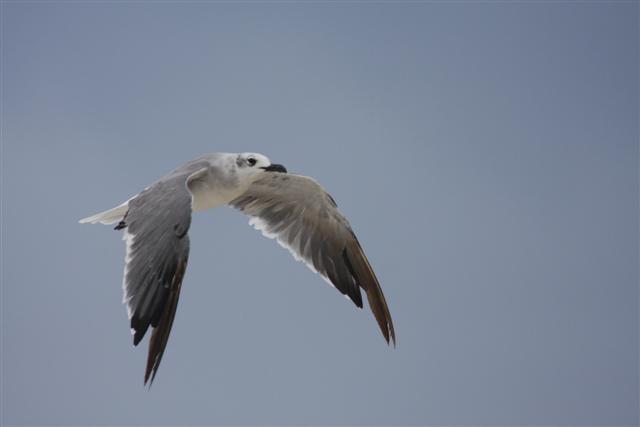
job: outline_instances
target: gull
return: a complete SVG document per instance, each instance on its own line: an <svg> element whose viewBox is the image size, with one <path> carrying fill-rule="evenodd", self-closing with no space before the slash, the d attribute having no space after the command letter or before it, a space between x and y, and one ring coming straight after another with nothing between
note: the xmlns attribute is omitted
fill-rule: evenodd
<svg viewBox="0 0 640 427"><path fill-rule="evenodd" d="M390 313L380 285L348 221L340 212L334 199L313 178L288 173L284 166L272 163L266 156L256 153L213 153L202 156L179 167L115 208L81 219L80 223L117 224L114 230L122 230L126 248L123 291L135 347L141 341L148 329L152 329L143 384L152 384L162 359L174 319L189 255L189 230L192 213L228 204L249 216L251 225L290 251L294 258L303 262L359 307L364 307L360 289L365 291L369 305L387 343L395 342L395 333Z"/></svg>

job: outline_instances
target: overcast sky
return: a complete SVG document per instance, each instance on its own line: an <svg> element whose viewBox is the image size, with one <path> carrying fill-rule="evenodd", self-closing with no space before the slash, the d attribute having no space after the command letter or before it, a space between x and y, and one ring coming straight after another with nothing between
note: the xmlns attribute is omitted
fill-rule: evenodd
<svg viewBox="0 0 640 427"><path fill-rule="evenodd" d="M638 95L639 30L637 2L464 2L346 3L106 2L2 2L2 423L7 425L252 424L629 425L638 423ZM190 261L172 334L152 390L142 388L147 342L133 348L121 292L124 250L121 234L110 227L79 225L77 219L117 205L175 167L205 152L262 152L291 171L315 177L328 189L352 224L383 286L396 327L398 347L388 349L367 306L362 312L276 244L249 227L245 216L226 207L193 216Z"/></svg>

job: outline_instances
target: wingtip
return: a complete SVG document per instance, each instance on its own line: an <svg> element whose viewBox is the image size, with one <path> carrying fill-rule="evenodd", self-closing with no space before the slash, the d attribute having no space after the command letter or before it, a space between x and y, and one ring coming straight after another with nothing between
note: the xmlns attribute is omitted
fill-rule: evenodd
<svg viewBox="0 0 640 427"><path fill-rule="evenodd" d="M386 342L388 346L393 346L394 350L396 347L396 341L395 332L393 326L393 325L388 323L386 329L381 330Z"/></svg>
<svg viewBox="0 0 640 427"><path fill-rule="evenodd" d="M389 321L388 325L391 338L392 342L393 340L393 344L394 350L396 347L396 339L395 330L391 319L389 316Z"/></svg>
<svg viewBox="0 0 640 427"><path fill-rule="evenodd" d="M155 361L153 365L147 367L145 374L144 384L147 388L149 391L155 379L157 372L159 364L159 361Z"/></svg>
<svg viewBox="0 0 640 427"><path fill-rule="evenodd" d="M153 383L153 378L150 378L150 373L148 372L145 373L144 382L144 387L149 391Z"/></svg>
<svg viewBox="0 0 640 427"><path fill-rule="evenodd" d="M153 364L148 364L145 370L144 382L144 386L150 389L153 383L155 376L156 372L156 368L155 363Z"/></svg>

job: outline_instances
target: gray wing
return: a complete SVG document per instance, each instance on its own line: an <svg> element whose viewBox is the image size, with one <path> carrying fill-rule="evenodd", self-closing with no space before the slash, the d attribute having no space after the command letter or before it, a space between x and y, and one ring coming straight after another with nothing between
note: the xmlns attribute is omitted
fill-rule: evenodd
<svg viewBox="0 0 640 427"><path fill-rule="evenodd" d="M362 308L361 287L366 293L369 305L387 342L391 340L395 343L395 333L391 317L380 285L354 233L345 217L340 213L334 200L316 181L307 177L283 173L271 172L252 184L243 195L230 202L231 206L240 210L251 217L250 223L267 237L276 239L281 245L288 249L296 259L302 260L313 270L319 273L343 294L348 296L358 307Z"/></svg>
<svg viewBox="0 0 640 427"><path fill-rule="evenodd" d="M176 174L157 182L143 191L129 202L129 208L123 220L115 229L124 228L124 239L127 244L126 263L123 283L124 297L130 319L134 345L138 344L150 326L153 328L150 340L144 382L153 381L163 355L174 319L179 298L182 281L187 265L189 250L189 239L187 234L191 220L191 196L186 184L188 174Z"/></svg>

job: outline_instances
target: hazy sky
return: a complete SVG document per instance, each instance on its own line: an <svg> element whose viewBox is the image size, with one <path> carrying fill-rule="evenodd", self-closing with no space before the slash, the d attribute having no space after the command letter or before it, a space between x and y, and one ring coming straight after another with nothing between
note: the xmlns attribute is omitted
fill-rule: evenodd
<svg viewBox="0 0 640 427"><path fill-rule="evenodd" d="M639 7L637 2L480 2L262 3L256 2L2 2L2 423L7 425L250 424L630 425L639 423L638 360L638 187ZM173 332L152 390L142 388L147 342L133 348L121 292L125 243L111 227L79 225L77 219L117 205L178 165L207 152L258 151L295 172L315 177L328 189L351 222L385 290L397 332L398 348L387 348L368 307L362 312L281 248L249 227L245 216L225 207L193 216L191 255Z"/></svg>

